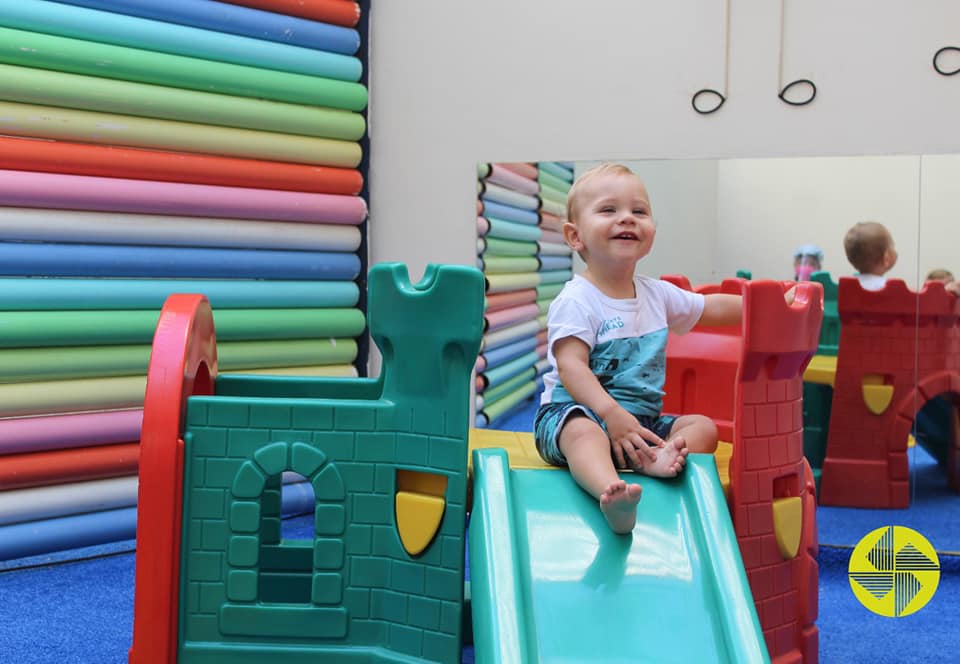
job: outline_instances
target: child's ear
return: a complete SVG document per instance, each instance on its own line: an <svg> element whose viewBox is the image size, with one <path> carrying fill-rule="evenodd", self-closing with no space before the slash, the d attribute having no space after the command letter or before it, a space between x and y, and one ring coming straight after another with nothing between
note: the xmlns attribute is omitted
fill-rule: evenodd
<svg viewBox="0 0 960 664"><path fill-rule="evenodd" d="M566 242L574 251L579 251L583 249L583 243L580 237L578 227L569 221L564 223L563 228L563 235Z"/></svg>

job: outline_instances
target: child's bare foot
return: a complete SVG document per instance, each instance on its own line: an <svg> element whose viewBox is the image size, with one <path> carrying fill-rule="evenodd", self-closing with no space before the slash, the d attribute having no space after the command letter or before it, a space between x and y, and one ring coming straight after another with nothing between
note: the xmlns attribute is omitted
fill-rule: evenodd
<svg viewBox="0 0 960 664"><path fill-rule="evenodd" d="M667 478L675 477L683 470L688 452L686 442L682 436L676 436L666 442L664 446L656 449L657 457L655 461L647 463L641 468L640 472L649 476Z"/></svg>
<svg viewBox="0 0 960 664"><path fill-rule="evenodd" d="M610 484L600 496L600 508L612 530L619 534L625 534L631 532L636 522L637 505L640 499L642 488L636 484L629 484L621 479Z"/></svg>

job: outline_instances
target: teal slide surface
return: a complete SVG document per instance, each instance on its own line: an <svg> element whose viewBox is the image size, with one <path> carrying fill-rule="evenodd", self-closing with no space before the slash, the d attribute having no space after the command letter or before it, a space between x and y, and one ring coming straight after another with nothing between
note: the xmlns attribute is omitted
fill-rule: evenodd
<svg viewBox="0 0 960 664"><path fill-rule="evenodd" d="M557 470L510 470L506 453L498 449L480 449L473 452L474 496L469 532L470 571L475 654L477 663L580 662L629 663L644 662L706 663L711 662L770 662L712 455L691 455L682 477L674 480L656 480L625 473L627 482L638 482L644 487L637 524L631 535L615 535L607 526L595 502L575 484L568 472Z"/></svg>

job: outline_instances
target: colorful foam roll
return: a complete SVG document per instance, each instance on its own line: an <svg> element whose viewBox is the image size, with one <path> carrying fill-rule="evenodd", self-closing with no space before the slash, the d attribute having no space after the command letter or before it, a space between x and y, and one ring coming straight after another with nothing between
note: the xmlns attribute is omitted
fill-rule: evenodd
<svg viewBox="0 0 960 664"><path fill-rule="evenodd" d="M540 218L539 225L543 228L557 232L562 232L564 222L564 218L541 210L540 213Z"/></svg>
<svg viewBox="0 0 960 664"><path fill-rule="evenodd" d="M573 275L571 270L551 270L537 273L540 284L559 283L564 283L572 279Z"/></svg>
<svg viewBox="0 0 960 664"><path fill-rule="evenodd" d="M23 383L120 376L134 376L146 374L152 349L151 345L116 345L6 349L0 350L0 382ZM353 339L332 339L260 340L251 341L217 342L218 366L227 371L323 364L338 364L354 361L358 347Z"/></svg>
<svg viewBox="0 0 960 664"><path fill-rule="evenodd" d="M486 274L486 293L496 293L514 290L531 288L541 283L539 275L544 273L531 273L515 274L510 273L506 274ZM0 269L2 269L2 245L0 245Z"/></svg>
<svg viewBox="0 0 960 664"><path fill-rule="evenodd" d="M121 443L139 439L142 420L142 410L132 410L82 413L22 418L0 419L0 454L11 454Z"/></svg>
<svg viewBox="0 0 960 664"><path fill-rule="evenodd" d="M506 240L498 238L485 238L482 250L486 253L493 255L504 256L531 256L538 253L538 247L536 242L526 242Z"/></svg>
<svg viewBox="0 0 960 664"><path fill-rule="evenodd" d="M477 216L477 232L479 237L484 237L489 231L490 226L488 220L481 216Z"/></svg>
<svg viewBox="0 0 960 664"><path fill-rule="evenodd" d="M536 384L532 382L526 382L514 392L513 392L492 403L485 403L483 413L489 423L494 424L496 420L507 413L512 409L517 406L536 392L537 388Z"/></svg>
<svg viewBox="0 0 960 664"><path fill-rule="evenodd" d="M526 383L535 381L536 373L536 369L532 367L522 371L516 375L494 386L488 387L483 394L484 403L494 403L518 389L523 387Z"/></svg>
<svg viewBox="0 0 960 664"><path fill-rule="evenodd" d="M146 381L144 375L112 378L102 378L10 384L0 384L0 417L15 417L137 408L142 407Z"/></svg>
<svg viewBox="0 0 960 664"><path fill-rule="evenodd" d="M546 271L563 270L568 271L572 270L572 258L570 255L564 256L539 255L540 269Z"/></svg>
<svg viewBox="0 0 960 664"><path fill-rule="evenodd" d="M524 162L502 162L497 165L530 179L536 179L538 170L536 165Z"/></svg>
<svg viewBox="0 0 960 664"><path fill-rule="evenodd" d="M168 54L7 28L0 28L0 61L8 64L202 91L206 92L355 111L361 111L366 107L368 96L366 88L357 83Z"/></svg>
<svg viewBox="0 0 960 664"><path fill-rule="evenodd" d="M148 310L96 311L0 311L0 348L33 348L75 346L114 346L151 343L160 314L159 309ZM214 309L214 321L218 341L283 340L319 338L347 338L359 336L365 330L364 314L357 308L309 308L279 309Z"/></svg>
<svg viewBox="0 0 960 664"><path fill-rule="evenodd" d="M540 241L560 245L564 244L563 236L559 233L547 230L541 229L540 236Z"/></svg>
<svg viewBox="0 0 960 664"><path fill-rule="evenodd" d="M559 178L552 174L546 171L540 170L537 175L537 181L543 186L550 187L566 195L572 186L572 183L563 179Z"/></svg>
<svg viewBox="0 0 960 664"><path fill-rule="evenodd" d="M96 545L135 538L137 510L134 506L112 510L88 513L0 527L0 560L8 560L49 553L62 550Z"/></svg>
<svg viewBox="0 0 960 664"><path fill-rule="evenodd" d="M537 296L536 300L547 299L551 299L558 295L565 284L558 282L553 283L542 283L536 287Z"/></svg>
<svg viewBox="0 0 960 664"><path fill-rule="evenodd" d="M492 183L482 183L482 198L486 201L496 202L505 205L510 205L521 209L533 211L538 209L542 203L536 196L523 194Z"/></svg>
<svg viewBox="0 0 960 664"><path fill-rule="evenodd" d="M200 248L150 247L103 245L10 243L0 242L0 275L15 276L217 278L324 280L354 279L360 271L360 256L350 253Z"/></svg>
<svg viewBox="0 0 960 664"><path fill-rule="evenodd" d="M534 337L527 337L493 349L485 350L482 356L485 358L485 366L491 369L506 363L516 358L536 350L538 343Z"/></svg>
<svg viewBox="0 0 960 664"><path fill-rule="evenodd" d="M323 22L350 27L357 25L361 15L359 6L356 2L340 0L231 0L231 4L237 4L273 12L297 16Z"/></svg>
<svg viewBox="0 0 960 664"><path fill-rule="evenodd" d="M364 134L366 126L363 116L357 112L241 97L32 68L0 64L0 95L8 101L94 111L110 112L146 118L152 118L351 141L359 140Z"/></svg>
<svg viewBox="0 0 960 664"><path fill-rule="evenodd" d="M574 176L573 172L569 169L554 162L539 162L537 166L538 171L543 171L560 179L567 182L573 182Z"/></svg>
<svg viewBox="0 0 960 664"><path fill-rule="evenodd" d="M199 217L57 210L5 207L0 209L0 237L10 241L115 244L261 249L278 249L347 252L357 251L361 242L361 232L357 226L328 224L295 223Z"/></svg>
<svg viewBox="0 0 960 664"><path fill-rule="evenodd" d="M537 242L538 253L542 256L552 256L559 255L572 257L572 251L569 245L546 242L542 240Z"/></svg>
<svg viewBox="0 0 960 664"><path fill-rule="evenodd" d="M487 235L493 237L506 240L525 241L536 241L540 239L542 232L538 227L504 220L490 216L486 218L489 228Z"/></svg>
<svg viewBox="0 0 960 664"><path fill-rule="evenodd" d="M536 211L521 208L487 199L482 199L483 211L485 216L498 218L506 221L529 225L536 225L540 219Z"/></svg>
<svg viewBox="0 0 960 664"><path fill-rule="evenodd" d="M304 20L295 17L208 0L165 0L162 4L152 0L58 0L64 3L208 30L300 46L316 50L351 55L358 51L360 38L357 31L339 26Z"/></svg>
<svg viewBox="0 0 960 664"><path fill-rule="evenodd" d="M200 293L206 295L214 309L329 307L354 307L359 300L359 288L352 281L262 281L235 279L220 280L134 279L96 279L68 278L48 279L26 278L0 278L0 310L83 310L160 309L169 295L175 293Z"/></svg>
<svg viewBox="0 0 960 664"><path fill-rule="evenodd" d="M483 375L487 389L493 388L520 373L530 368L535 364L539 357L535 351L533 351L512 359L496 367L487 369ZM488 396L484 396L486 400L490 400Z"/></svg>
<svg viewBox="0 0 960 664"><path fill-rule="evenodd" d="M488 274L520 273L536 271L540 268L540 264L537 258L533 256L501 256L485 254L481 259L483 264L482 268Z"/></svg>
<svg viewBox="0 0 960 664"><path fill-rule="evenodd" d="M534 319L540 314L539 307L535 304L526 304L496 311L485 313L486 327L487 331L492 331L513 324Z"/></svg>
<svg viewBox="0 0 960 664"><path fill-rule="evenodd" d="M134 475L129 476L7 491L0 491L0 526L72 515L135 506L137 502L138 478Z"/></svg>
<svg viewBox="0 0 960 664"><path fill-rule="evenodd" d="M543 326L537 321L528 321L502 328L484 335L482 342L482 351L485 355L495 349L523 338L536 334ZM0 407L2 407L2 402L0 402Z"/></svg>
<svg viewBox="0 0 960 664"><path fill-rule="evenodd" d="M562 205L565 209L567 198L567 194L564 192L545 185L543 185L539 191L539 196L544 200L548 200L555 204Z"/></svg>
<svg viewBox="0 0 960 664"><path fill-rule="evenodd" d="M357 142L198 124L107 113L7 102L0 102L0 133L10 135L178 151L319 165L343 168L356 168L361 161L362 151Z"/></svg>
<svg viewBox="0 0 960 664"><path fill-rule="evenodd" d="M477 162L477 176L480 181L485 178L491 173L491 164L484 162Z"/></svg>
<svg viewBox="0 0 960 664"><path fill-rule="evenodd" d="M14 3L6 3L0 17L0 24L8 27L185 56L279 70L348 81L358 81L362 74L362 63L356 57L184 26L38 0L18 0Z"/></svg>
<svg viewBox="0 0 960 664"><path fill-rule="evenodd" d="M272 367L260 369L250 369L223 371L219 373L222 375L260 375L283 376L318 377L348 377L353 378L358 377L359 373L356 367L350 364L338 364L334 365L303 366L299 367Z"/></svg>
<svg viewBox="0 0 960 664"><path fill-rule="evenodd" d="M134 442L92 447L10 455L4 457L0 469L0 485L6 489L15 489L136 474L139 460L139 443Z"/></svg>
<svg viewBox="0 0 960 664"><path fill-rule="evenodd" d="M547 212L555 215L562 216L566 214L566 210L565 203L561 203L556 201L544 198L540 198L540 209Z"/></svg>
<svg viewBox="0 0 960 664"><path fill-rule="evenodd" d="M332 194L355 195L362 190L363 178L358 170L278 162L154 150L149 150L0 136L0 168L16 170L172 182Z"/></svg>
<svg viewBox="0 0 960 664"><path fill-rule="evenodd" d="M489 173L485 178L488 183L492 183L512 190L522 194L533 195L537 195L540 188L537 181L527 178L496 164L491 164Z"/></svg>
<svg viewBox="0 0 960 664"><path fill-rule="evenodd" d="M487 294L485 304L485 311L491 312L519 305L536 302L537 298L537 291L534 289L525 289L521 290L509 291L501 293Z"/></svg>

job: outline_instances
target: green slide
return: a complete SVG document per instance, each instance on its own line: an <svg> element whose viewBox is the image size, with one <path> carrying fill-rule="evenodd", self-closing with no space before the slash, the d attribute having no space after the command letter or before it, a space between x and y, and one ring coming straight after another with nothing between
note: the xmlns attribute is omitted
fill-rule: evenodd
<svg viewBox="0 0 960 664"><path fill-rule="evenodd" d="M643 662L770 662L712 455L691 455L681 479L664 481L628 475L628 481L639 481L643 488L638 524L629 537L612 534L593 500L578 488L568 473L555 470L510 470L506 453L496 448L473 451L474 495L469 531L469 551L475 655L477 663L580 662L628 663Z"/></svg>

